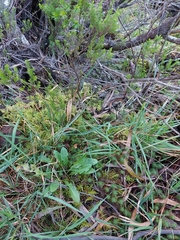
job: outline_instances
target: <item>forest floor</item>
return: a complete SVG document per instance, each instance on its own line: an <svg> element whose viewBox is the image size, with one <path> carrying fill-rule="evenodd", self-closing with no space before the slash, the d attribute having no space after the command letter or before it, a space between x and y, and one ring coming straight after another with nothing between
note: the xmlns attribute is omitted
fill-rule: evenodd
<svg viewBox="0 0 180 240"><path fill-rule="evenodd" d="M140 47L120 52L114 52L112 58L108 60L98 60L93 62L83 56L69 59L66 55L56 58L48 52L44 54L37 43L29 46L23 45L18 45L16 41L5 42L1 54L0 87L1 95L0 110L1 115L0 148L0 236L5 239L90 239L125 240L156 239L179 239L180 231L180 121L179 117L180 107L180 64L178 56L172 55L173 44L166 43L166 52L155 68L150 53L161 47L161 39L159 44L155 45L153 41L149 41L146 50L147 57L143 59L138 53ZM177 45L174 52L180 52Z"/></svg>

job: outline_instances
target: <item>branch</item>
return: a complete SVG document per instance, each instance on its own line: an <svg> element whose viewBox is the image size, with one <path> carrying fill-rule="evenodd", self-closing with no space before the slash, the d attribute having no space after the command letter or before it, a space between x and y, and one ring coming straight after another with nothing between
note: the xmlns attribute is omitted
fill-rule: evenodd
<svg viewBox="0 0 180 240"><path fill-rule="evenodd" d="M167 36L166 40L167 38L167 41L180 45L180 38L178 38L171 36Z"/></svg>
<svg viewBox="0 0 180 240"><path fill-rule="evenodd" d="M164 37L162 38L167 39L168 34L172 28L176 25L177 25L180 20L180 14L179 12L176 16L172 17L169 18L165 21L159 26L155 28L144 34L137 36L139 37L133 38L133 39L126 42L125 43L121 41L117 43L111 43L113 42L105 43L104 45L104 49L110 49L110 48L114 51L120 51L137 46L145 42L150 39L154 39L157 35Z"/></svg>

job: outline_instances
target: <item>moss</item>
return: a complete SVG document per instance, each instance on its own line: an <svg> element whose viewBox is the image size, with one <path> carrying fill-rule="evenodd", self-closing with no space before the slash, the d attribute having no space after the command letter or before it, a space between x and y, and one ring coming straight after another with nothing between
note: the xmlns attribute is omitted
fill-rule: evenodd
<svg viewBox="0 0 180 240"><path fill-rule="evenodd" d="M105 187L105 189L104 189L106 193L109 193L111 191L110 187Z"/></svg>
<svg viewBox="0 0 180 240"><path fill-rule="evenodd" d="M11 122L15 122L20 118L19 128L24 132L26 136L30 135L30 139L33 143L34 147L38 145L41 141L44 145L48 145L48 141L53 141L53 134L52 130L55 132L59 131L66 123L66 111L65 113L66 107L65 96L60 92L56 92L54 93L50 92L49 96L45 96L38 94L32 97L31 98L29 103L19 102L12 106L8 106L4 112L3 116Z"/></svg>
<svg viewBox="0 0 180 240"><path fill-rule="evenodd" d="M100 181L97 183L99 187L103 187L104 186L104 182Z"/></svg>
<svg viewBox="0 0 180 240"><path fill-rule="evenodd" d="M111 197L111 202L113 203L115 203L119 200L115 197Z"/></svg>

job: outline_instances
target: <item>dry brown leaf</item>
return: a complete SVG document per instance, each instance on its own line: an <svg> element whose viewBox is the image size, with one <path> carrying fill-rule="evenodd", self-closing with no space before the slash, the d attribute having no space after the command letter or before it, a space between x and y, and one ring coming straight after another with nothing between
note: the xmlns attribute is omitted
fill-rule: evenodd
<svg viewBox="0 0 180 240"><path fill-rule="evenodd" d="M141 223L134 221L130 221L129 224L131 224L131 225L140 227L149 226L151 225L151 222L153 222L155 218L154 216L151 220L152 221L148 221Z"/></svg>
<svg viewBox="0 0 180 240"><path fill-rule="evenodd" d="M148 196L150 193L151 195L151 190L150 190L145 193L144 198Z"/></svg>
<svg viewBox="0 0 180 240"><path fill-rule="evenodd" d="M107 114L108 110L106 110L104 111L99 114L94 114L93 117L96 118L100 118L100 119L105 117L108 116L108 112Z"/></svg>
<svg viewBox="0 0 180 240"><path fill-rule="evenodd" d="M150 224L150 221L148 221L141 223L135 221L131 221L130 223L129 221L129 224L133 224L132 225L137 227L138 226L139 227L150 226L151 222Z"/></svg>
<svg viewBox="0 0 180 240"><path fill-rule="evenodd" d="M180 203L177 202L173 200L167 198L163 199L161 199L157 198L156 200L155 198L153 202L156 203L160 203L167 204L173 206L175 206L179 211L180 209Z"/></svg>
<svg viewBox="0 0 180 240"><path fill-rule="evenodd" d="M67 107L66 113L67 117L67 122L71 119L72 107L72 102L73 102L71 98L68 102Z"/></svg>
<svg viewBox="0 0 180 240"><path fill-rule="evenodd" d="M109 104L114 94L114 90L110 90L112 91L108 92L104 100L102 107L103 109L107 107Z"/></svg>
<svg viewBox="0 0 180 240"><path fill-rule="evenodd" d="M171 216L173 220L180 222L180 218L176 216L172 213L170 213L170 217Z"/></svg>
<svg viewBox="0 0 180 240"><path fill-rule="evenodd" d="M155 216L150 220L152 221L147 221L142 223L139 223L135 221L134 220L137 214L137 209L136 207L133 211L131 218L131 221L128 223L134 226L142 227L146 226L150 226L151 224L151 222L153 222L156 217ZM130 227L132 228L128 231L130 232L131 229L131 233L132 233L132 229L135 227ZM129 240L129 238L127 239ZM132 239L131 237L130 239Z"/></svg>
<svg viewBox="0 0 180 240"><path fill-rule="evenodd" d="M89 215L89 210L82 204L79 208L79 209L83 214L85 217L88 213ZM93 216L89 216L91 217L87 218L87 221L90 223L95 223L96 222Z"/></svg>
<svg viewBox="0 0 180 240"><path fill-rule="evenodd" d="M123 154L124 156L124 165L128 173L133 177L138 179L142 181L145 181L145 179L137 175L132 168L128 165L129 153L128 149L129 149L131 145L132 133L130 130L126 144L127 151L126 149L126 152L125 150Z"/></svg>
<svg viewBox="0 0 180 240"><path fill-rule="evenodd" d="M128 240L132 240L133 238L133 233L134 227L133 226L129 226L128 229ZM134 221L136 217L137 213L137 209L135 208L132 213L131 220L132 221Z"/></svg>
<svg viewBox="0 0 180 240"><path fill-rule="evenodd" d="M98 233L103 227L104 226L109 226L108 223L99 223L97 227L96 228L95 232ZM115 218L114 216L110 216L103 221L108 222L110 219ZM112 226L109 227L116 229L116 227Z"/></svg>
<svg viewBox="0 0 180 240"><path fill-rule="evenodd" d="M126 142L127 141L121 140L112 140L112 143L117 144L121 144L119 145L125 146ZM109 144L106 140L105 142L103 142L99 145L101 146L105 146Z"/></svg>

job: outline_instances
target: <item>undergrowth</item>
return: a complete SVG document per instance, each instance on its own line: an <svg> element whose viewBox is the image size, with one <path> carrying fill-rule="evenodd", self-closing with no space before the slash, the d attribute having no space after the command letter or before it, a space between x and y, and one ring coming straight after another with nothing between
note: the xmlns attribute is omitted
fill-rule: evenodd
<svg viewBox="0 0 180 240"><path fill-rule="evenodd" d="M125 29L119 30L119 15L124 14L123 22L124 26L134 21L134 17L139 13L137 6L127 14L126 8L115 11L110 7L110 11L104 11L102 7L102 0L94 6L94 1L73 1L53 0L39 5L45 14L49 23L50 29L48 56L60 77L54 81L53 76L53 71L45 67L46 75L38 76L33 61L23 60L22 67L25 74L19 75L18 64L4 65L0 71L0 84L18 93L16 99L7 100L2 97L1 101L2 107L0 121L1 125L0 138L0 232L1 239L59 239L65 236L69 237L99 235L123 237L130 240L130 233L135 234L141 230L158 231L157 239L163 239L160 231L168 229L173 230L179 228L180 176L179 167L180 163L179 130L179 89L172 90L166 81L162 88L159 82L156 86L151 80L159 75L165 77L179 71L179 60L168 59L172 47L159 36L154 40L148 40L139 50L128 49L122 58L117 54L112 62L108 60L113 56L111 50L107 51L103 48L104 41L111 33L115 39L121 37L120 31L130 32ZM64 88L60 87L61 76L66 74L71 84L71 88ZM23 32L29 31L32 22L27 20L24 24ZM98 79L102 86L89 83L88 79ZM48 76L47 83L47 89L43 84L44 76ZM142 83L135 80L146 77L148 81ZM22 98L23 91L28 92L29 97ZM101 99L99 94L105 91L105 99ZM38 67L42 65L45 55L41 58ZM133 38L138 34L138 30L132 33ZM10 127L8 132L1 131L7 127ZM85 58L88 64L81 65ZM4 50L3 57L9 57ZM82 61L75 66L77 59ZM165 235L167 240L173 237ZM153 99L156 94L161 96ZM18 85L14 89L11 85ZM103 65L106 59L107 66ZM73 69L73 74L68 72ZM160 99L160 103L155 102Z"/></svg>
<svg viewBox="0 0 180 240"><path fill-rule="evenodd" d="M147 105L142 106L138 113L124 114L119 120L98 122L91 111L90 102L86 106L86 111L78 105L79 99L72 96L69 92L64 93L58 88L53 88L44 95L38 93L30 98L28 103L18 102L12 106L8 106L4 111L2 120L15 125L11 139L5 136L7 145L1 153L1 163L0 167L1 177L1 236L22 239L36 237L40 239L44 237L62 236L72 234L76 235L82 231L86 235L90 233L92 224L95 223L93 231L110 235L124 234L128 233L129 226L133 226L134 231L148 229L152 229L162 221L162 227L176 228L178 224L173 220L174 210L179 200L179 176L178 167L173 173L168 171L172 165L178 164L178 157L180 149L176 142L178 137L172 135L170 127L175 127L175 122L171 120L165 122L161 119L156 118L151 114L146 112ZM173 199L174 204L171 208L163 210L163 199ZM18 137L18 144L15 144L17 127L21 133ZM97 98L91 94L89 98ZM102 104L98 99L99 105Z"/></svg>

